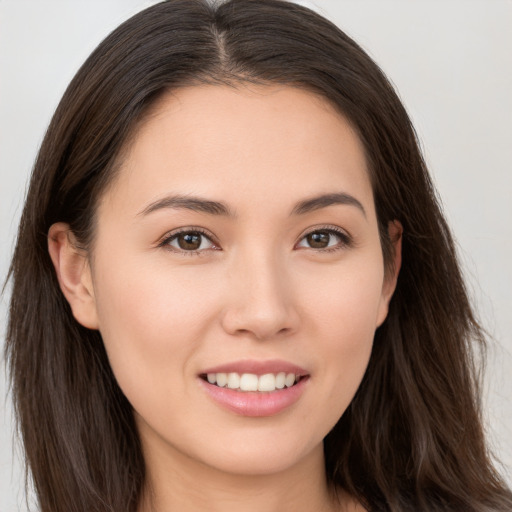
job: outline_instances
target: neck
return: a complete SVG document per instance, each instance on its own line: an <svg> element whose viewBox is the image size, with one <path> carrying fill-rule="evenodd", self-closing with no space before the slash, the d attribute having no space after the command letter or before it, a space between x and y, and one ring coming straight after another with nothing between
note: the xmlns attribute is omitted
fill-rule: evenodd
<svg viewBox="0 0 512 512"><path fill-rule="evenodd" d="M138 512L169 512L177 510L223 512L254 512L264 510L268 512L281 512L285 511L304 512L314 510L320 512L331 512L345 510L334 496L329 492L325 476L323 449L321 445L292 467L276 473L260 475L244 475L227 473L192 459L180 452L145 450L147 455L156 454L146 459L147 481L143 501Z"/></svg>

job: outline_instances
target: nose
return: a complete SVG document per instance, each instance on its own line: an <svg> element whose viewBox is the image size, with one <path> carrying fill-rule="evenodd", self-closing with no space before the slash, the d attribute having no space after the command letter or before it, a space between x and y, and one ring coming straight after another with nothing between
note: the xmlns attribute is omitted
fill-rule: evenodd
<svg viewBox="0 0 512 512"><path fill-rule="evenodd" d="M261 341L287 336L297 331L300 321L296 301L297 297L294 293L292 280L283 262L278 262L274 254L252 254L237 261L230 270L229 277L226 283L227 297L226 305L223 311L222 324L225 331L231 335L240 336L248 336Z"/></svg>

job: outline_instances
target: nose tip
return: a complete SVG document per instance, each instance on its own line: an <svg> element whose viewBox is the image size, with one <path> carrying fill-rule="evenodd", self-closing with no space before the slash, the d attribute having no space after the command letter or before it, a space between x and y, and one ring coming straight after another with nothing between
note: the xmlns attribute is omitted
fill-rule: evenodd
<svg viewBox="0 0 512 512"><path fill-rule="evenodd" d="M232 334L241 336L246 335L255 339L259 341L263 341L268 340L279 337L285 336L292 330L288 328L278 329L272 329L261 324L247 329L242 328L240 329L237 328L230 332Z"/></svg>
<svg viewBox="0 0 512 512"><path fill-rule="evenodd" d="M245 310L234 312L231 309L224 317L224 328L229 334L241 336L246 335L261 341L267 340L288 335L294 330L290 324L292 322L286 322L286 318L280 318L281 315L277 314L272 315L272 317Z"/></svg>
<svg viewBox="0 0 512 512"><path fill-rule="evenodd" d="M224 310L222 321L224 330L232 335L243 336L250 336L261 341L289 335L297 330L299 323L299 316L294 302L292 286L285 273L266 268L265 271L245 268L242 277L238 279L236 284L229 283L230 293L228 304Z"/></svg>

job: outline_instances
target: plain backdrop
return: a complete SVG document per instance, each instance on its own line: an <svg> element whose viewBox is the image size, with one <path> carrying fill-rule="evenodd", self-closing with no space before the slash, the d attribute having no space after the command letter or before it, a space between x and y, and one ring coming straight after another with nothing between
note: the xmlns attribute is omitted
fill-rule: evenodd
<svg viewBox="0 0 512 512"><path fill-rule="evenodd" d="M455 234L473 298L486 328L493 337L489 360L485 398L487 429L508 481L512 483L512 113L512 0L317 0L299 2L317 9L358 41L377 61L395 84L414 122L447 215ZM0 280L6 275L29 173L47 124L66 86L80 65L103 37L129 16L155 2L138 0L0 0ZM23 479L13 437L13 421L3 363L0 369L0 512L24 510ZM5 330L8 292L0 306L1 344Z"/></svg>

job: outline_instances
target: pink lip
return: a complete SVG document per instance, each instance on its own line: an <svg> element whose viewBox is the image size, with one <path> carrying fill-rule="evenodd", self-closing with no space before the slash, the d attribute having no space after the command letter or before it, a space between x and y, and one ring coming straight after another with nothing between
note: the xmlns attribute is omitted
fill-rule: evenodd
<svg viewBox="0 0 512 512"><path fill-rule="evenodd" d="M309 373L303 368L289 362L277 359L269 360L239 360L211 367L200 373L198 380L200 384L210 398L223 408L242 416L257 417L271 416L279 413L297 402L306 388L309 380ZM294 386L270 392L244 392L226 388L222 388L208 382L205 378L208 373L231 373L233 372L240 374L247 373L262 375L269 373L276 374L280 372L291 373L302 377Z"/></svg>
<svg viewBox="0 0 512 512"><path fill-rule="evenodd" d="M303 377L294 386L270 392L244 392L226 388L222 388L208 382L201 378L197 378L200 384L209 396L219 405L224 408L241 416L256 417L262 417L275 415L283 411L298 401L302 395L307 386L309 381L309 377ZM219 372L208 372L211 373L221 373Z"/></svg>
<svg viewBox="0 0 512 512"><path fill-rule="evenodd" d="M240 374L245 373L250 373L258 375L263 375L269 373L277 373L282 372L289 373L293 373L297 375L304 376L308 375L308 372L304 369L291 363L282 360L275 359L271 360L245 360L235 361L206 369L200 374L205 375L209 373L228 373L235 372Z"/></svg>

